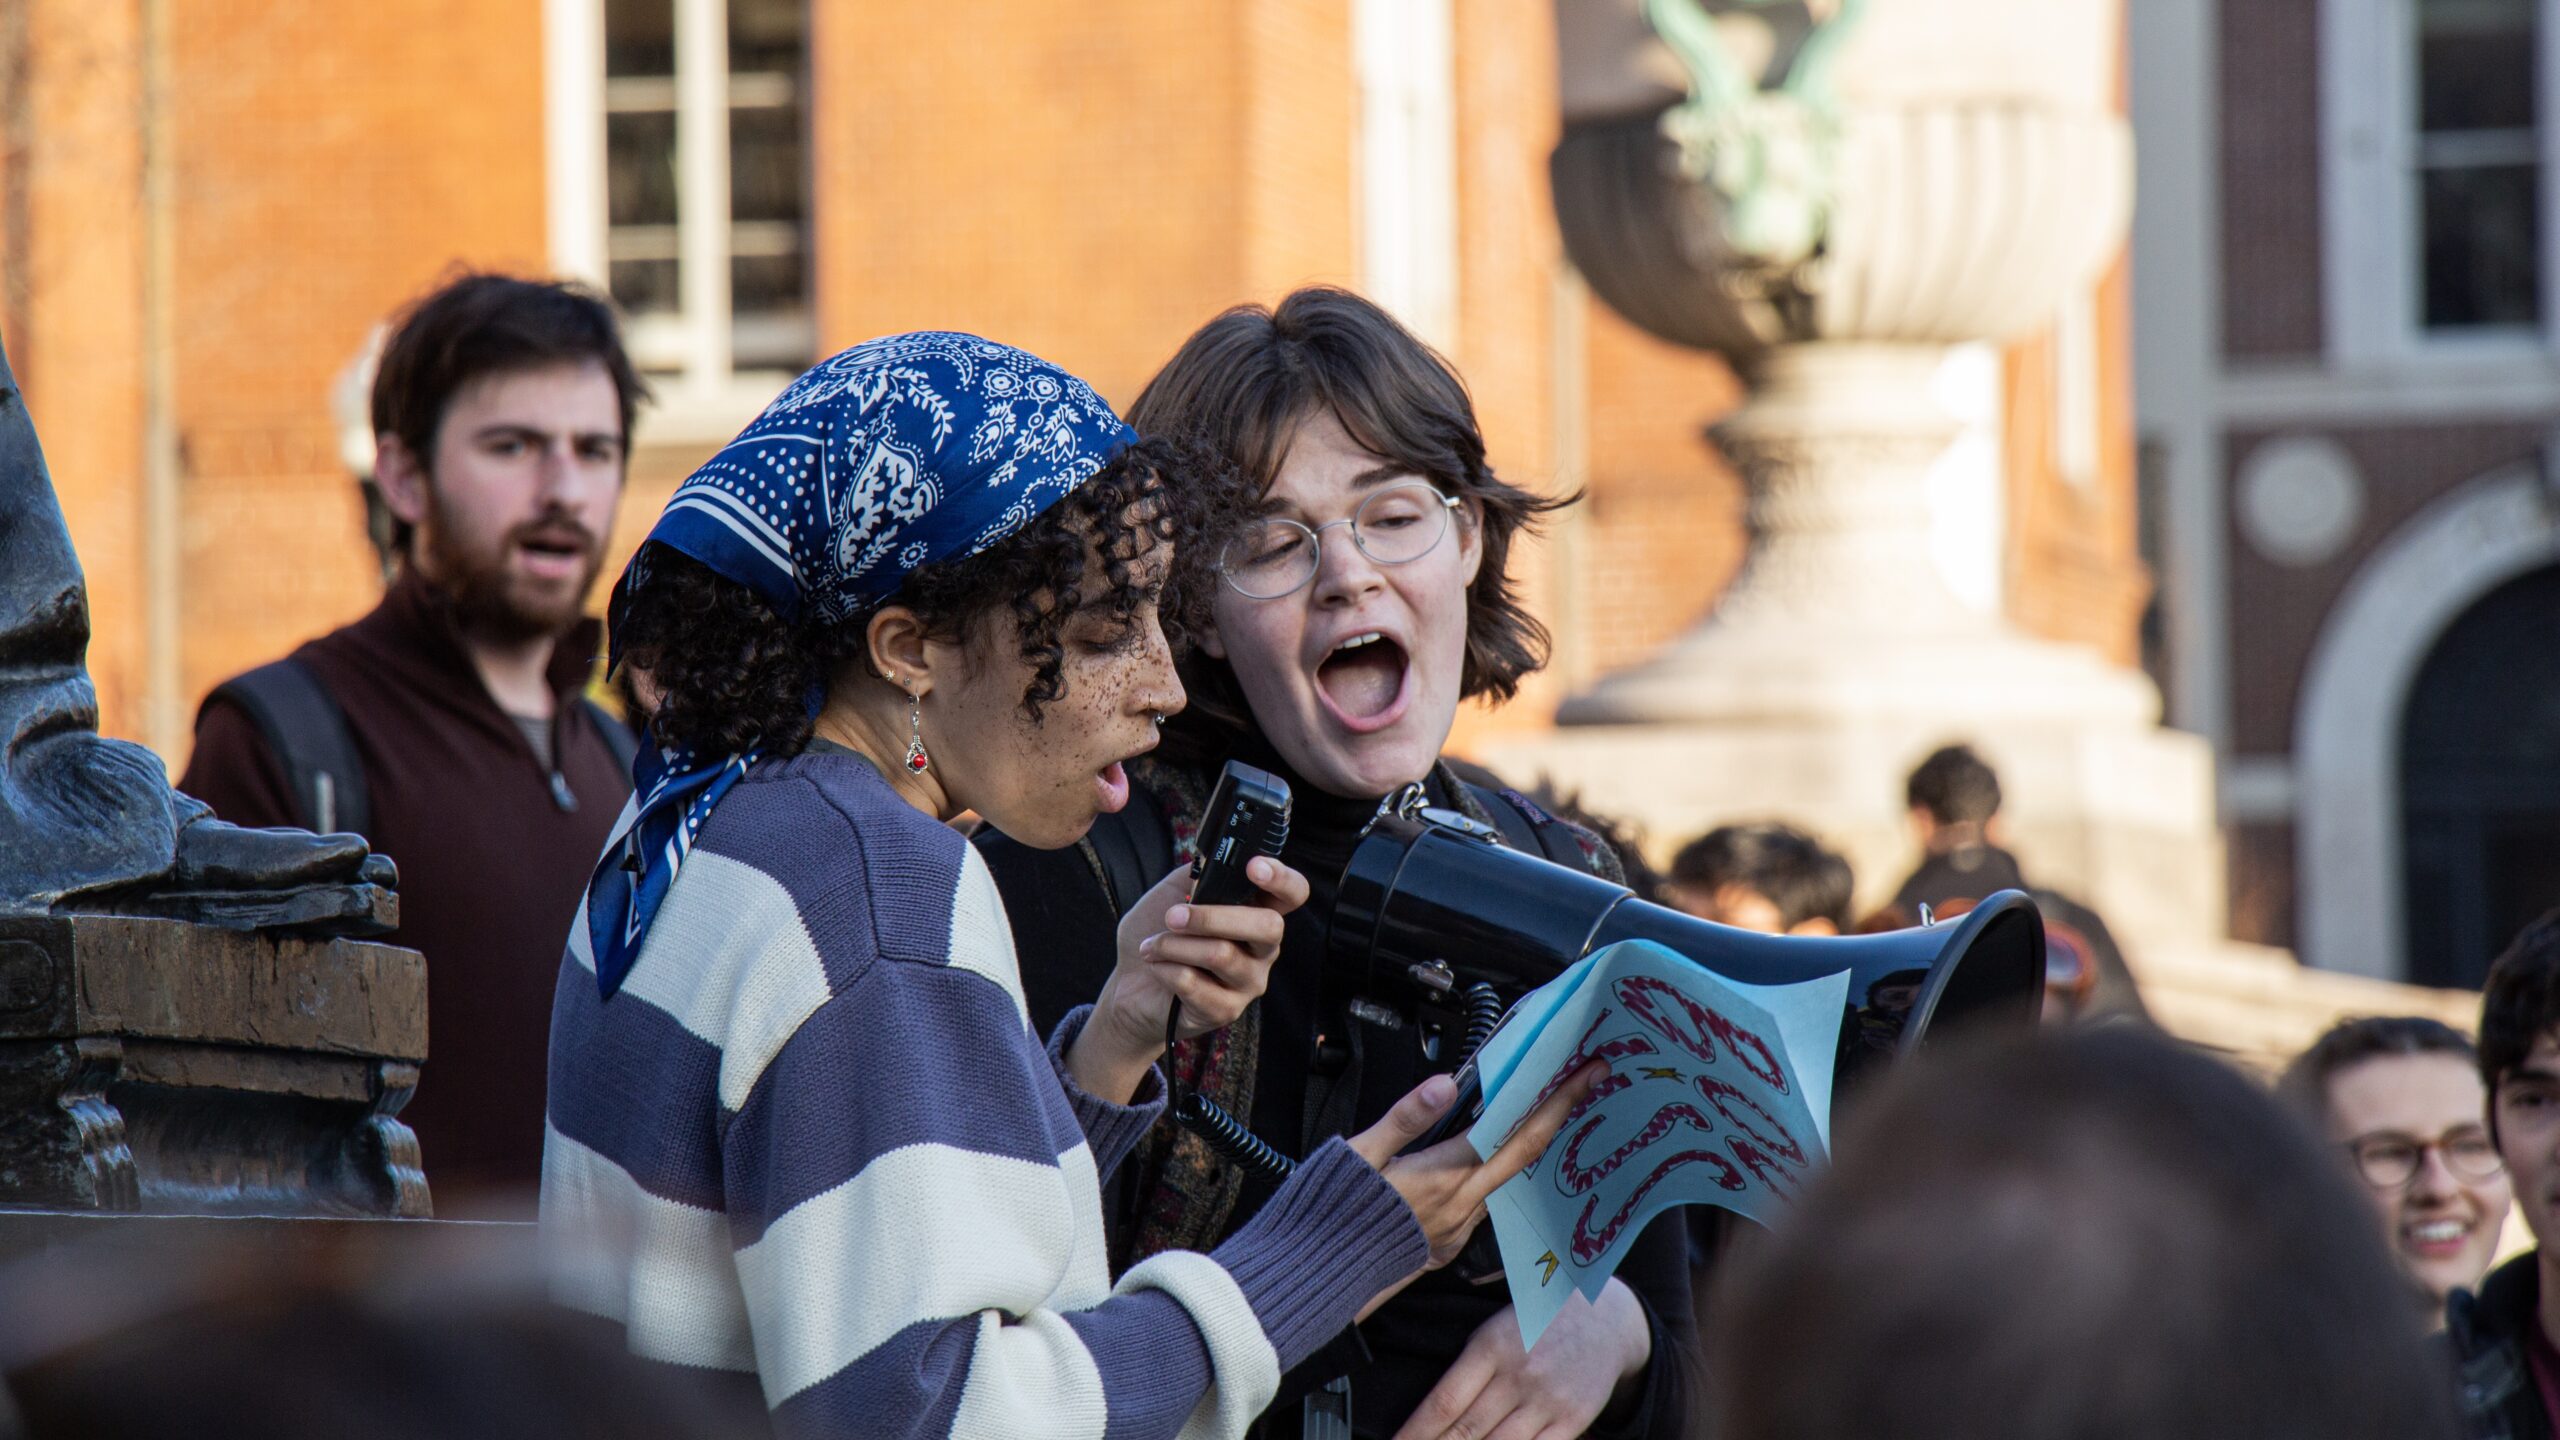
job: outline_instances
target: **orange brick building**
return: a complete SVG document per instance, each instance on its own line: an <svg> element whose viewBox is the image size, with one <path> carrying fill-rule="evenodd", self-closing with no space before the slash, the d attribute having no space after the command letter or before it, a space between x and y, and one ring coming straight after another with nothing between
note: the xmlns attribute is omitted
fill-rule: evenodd
<svg viewBox="0 0 2560 1440"><path fill-rule="evenodd" d="M1742 495L1703 433L1742 393L1722 362L1647 339L1587 297L1562 258L1545 172L1559 127L1553 9L1548 0L1134 0L1072 8L972 0L435 0L15 0L0 9L0 318L88 573L97 630L90 655L109 731L143 739L182 766L194 703L214 682L370 607L379 586L331 397L379 319L457 265L583 274L611 284L662 396L644 419L618 541L633 544L675 483L805 360L878 332L926 325L980 330L1052 356L1125 402L1188 331L1222 307L1320 280L1367 289L1448 350L1473 387L1500 469L1536 487L1585 488L1589 499L1522 563L1559 643L1554 672L1506 713L1468 726L1540 727L1567 690L1645 654L1701 614L1740 563ZM2072 365L2036 341L2004 356L1995 434L2006 492L1979 498L1999 530L1997 603L2027 628L2133 660L2148 586L2137 548L2121 274L2103 285Z"/></svg>

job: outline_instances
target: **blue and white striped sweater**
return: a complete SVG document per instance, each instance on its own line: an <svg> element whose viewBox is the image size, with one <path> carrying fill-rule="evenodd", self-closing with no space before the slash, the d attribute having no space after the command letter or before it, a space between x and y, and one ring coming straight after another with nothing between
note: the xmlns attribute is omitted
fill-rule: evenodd
<svg viewBox="0 0 2560 1440"><path fill-rule="evenodd" d="M1410 1212L1368 1165L1335 1141L1216 1255L1160 1254L1110 1282L1098 1186L1161 1112L1160 1081L1132 1107L1077 1092L1060 1059L1083 1016L1070 1016L1047 1047L1030 1030L1004 909L982 861L957 835L904 803L859 759L813 754L759 765L724 801L696 844L621 991L599 1000L582 914L573 925L555 1001L541 1213L561 1299L624 1324L635 1352L672 1363L757 1373L782 1435L1235 1436L1271 1398L1280 1374L1340 1329L1369 1295L1423 1263L1426 1247Z"/></svg>

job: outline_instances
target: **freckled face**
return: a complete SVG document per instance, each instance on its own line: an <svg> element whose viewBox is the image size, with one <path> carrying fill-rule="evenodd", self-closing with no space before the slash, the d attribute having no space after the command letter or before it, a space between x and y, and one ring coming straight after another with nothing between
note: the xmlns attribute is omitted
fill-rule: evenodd
<svg viewBox="0 0 2560 1440"><path fill-rule="evenodd" d="M1081 839L1099 813L1119 810L1130 794L1123 762L1153 748L1159 738L1153 716L1179 713L1186 700L1152 599L1126 623L1090 609L1070 617L1061 636L1061 693L1034 721L1021 705L1035 668L1019 654L1019 626L1007 612L989 618L960 646L935 641L937 674L951 658L956 682L938 683L922 704L922 734L946 793L954 805L976 812L1009 836L1039 848L1061 848ZM1132 564L1141 584L1159 588L1168 556L1161 550Z"/></svg>
<svg viewBox="0 0 2560 1440"><path fill-rule="evenodd" d="M1261 731L1300 777L1330 793L1349 798L1373 797L1424 777L1447 741L1461 693L1467 633L1469 590L1482 560L1480 522L1471 507L1458 510L1437 546L1414 561L1390 567L1374 563L1357 546L1345 521L1378 490L1419 479L1358 444L1329 410L1301 421L1268 494L1279 514L1321 531L1318 571L1311 583L1286 596L1255 600L1223 584L1215 600L1215 633L1203 638L1203 650L1231 665Z"/></svg>
<svg viewBox="0 0 2560 1440"><path fill-rule="evenodd" d="M2504 1173L2477 1180L2450 1169L2440 1147L2424 1152L2415 1176L2398 1189L2362 1186L2382 1216L2388 1241L2409 1275L2440 1299L2455 1288L2475 1286L2493 1259L2510 1205L2510 1181ZM2485 1124L2485 1094L2475 1068L2457 1055L2434 1053L2374 1057L2335 1073L2328 1082L2331 1137L2342 1145L2371 1135L2403 1136L2438 1147L2446 1137L2467 1132L2476 1137Z"/></svg>

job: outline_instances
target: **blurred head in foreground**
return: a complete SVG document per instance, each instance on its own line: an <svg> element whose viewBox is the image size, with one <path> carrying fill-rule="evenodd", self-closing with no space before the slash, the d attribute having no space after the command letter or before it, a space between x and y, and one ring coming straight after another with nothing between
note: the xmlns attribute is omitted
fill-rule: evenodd
<svg viewBox="0 0 2560 1440"><path fill-rule="evenodd" d="M639 1361L607 1326L553 1306L514 1280L491 1280L491 1255L433 1252L447 1237L407 1241L419 1251L405 1275L373 1258L328 1253L264 1252L198 1243L198 1253L73 1255L0 1274L0 1302L16 1302L0 1329L0 1436L12 1440L111 1440L172 1435L211 1440L721 1440L769 1435L751 1380Z"/></svg>
<svg viewBox="0 0 2560 1440"><path fill-rule="evenodd" d="M2161 1436L2414 1437L2450 1434L2450 1385L2407 1317L2404 1285L2337 1164L2255 1084L2218 1063L2132 1027L2057 1032L1926 1057L1893 1077L1841 1126L1837 1162L1768 1245L1739 1257L1726 1274L1707 1335L1719 1435L1738 1440L2002 1435L2010 1440L2147 1440Z"/></svg>
<svg viewBox="0 0 2560 1440"><path fill-rule="evenodd" d="M2472 1044L2453 1028L2425 1017L2393 1016L2347 1019L2327 1031L2286 1070L2278 1091L2339 1148L2384 1222L2384 1237L2416 1287L2425 1315L2436 1319L2453 1289L2475 1287L2493 1259L2511 1202L2509 1181L2486 1127L2486 1097Z"/></svg>

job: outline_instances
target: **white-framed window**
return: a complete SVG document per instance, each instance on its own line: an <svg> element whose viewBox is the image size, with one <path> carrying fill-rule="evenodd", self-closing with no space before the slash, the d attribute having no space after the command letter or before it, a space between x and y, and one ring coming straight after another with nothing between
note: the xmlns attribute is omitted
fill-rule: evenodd
<svg viewBox="0 0 2560 1440"><path fill-rule="evenodd" d="M2548 358L2560 336L2560 125L2553 103L2560 93L2560 0L2327 0L2322 11L2326 294L2332 353L2349 362L2421 358Z"/></svg>
<svg viewBox="0 0 2560 1440"><path fill-rule="evenodd" d="M1355 52L1360 104L1355 163L1361 289L1428 343L1447 351L1457 340L1458 286L1455 69L1452 0L1354 0Z"/></svg>
<svg viewBox="0 0 2560 1440"><path fill-rule="evenodd" d="M554 264L604 285L625 312L632 358L657 381L665 411L698 415L711 430L745 416L814 358L808 133L807 0L547 0Z"/></svg>

